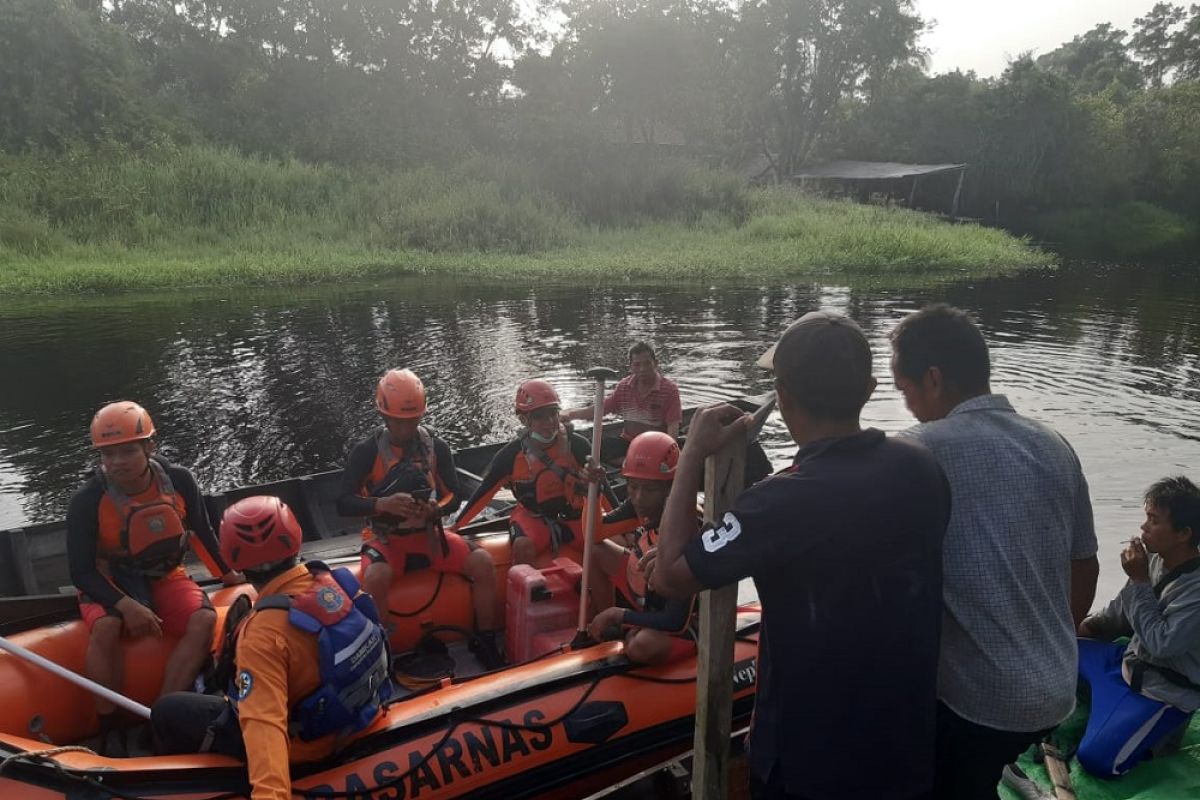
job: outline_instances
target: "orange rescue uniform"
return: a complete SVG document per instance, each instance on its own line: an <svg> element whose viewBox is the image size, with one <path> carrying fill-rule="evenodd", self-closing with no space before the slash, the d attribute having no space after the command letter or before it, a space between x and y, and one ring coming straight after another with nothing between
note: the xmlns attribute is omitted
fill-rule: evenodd
<svg viewBox="0 0 1200 800"><path fill-rule="evenodd" d="M103 559L121 551L121 533L125 523L124 514L106 493L101 499L97 508L99 535L97 543L98 556ZM191 535L188 544L213 577L222 577L225 573L199 537ZM133 506L141 506L159 499L160 495L158 486L154 481L145 490L128 498ZM169 498L181 520L188 520L187 507L181 494L177 493ZM182 565L176 568L175 572L185 572Z"/></svg>
<svg viewBox="0 0 1200 800"><path fill-rule="evenodd" d="M143 491L128 497L128 503L115 503L100 475L95 475L72 496L67 517L67 553L72 581L80 592L81 614L89 627L106 614L116 615L115 606L126 594L127 588L119 587L113 576L113 559L120 560L124 551L122 532L127 523L126 515L159 503L168 504L183 526L191 531L188 543L214 577L224 576L229 571L219 556L219 548L207 517L199 490L189 471L155 457L151 470L164 469L174 491L166 492L156 476ZM207 604L206 596L180 565L158 579L146 575L146 588L151 596L134 598L151 605L164 622L164 632L181 636L192 613Z"/></svg>
<svg viewBox="0 0 1200 800"><path fill-rule="evenodd" d="M318 760L333 753L338 742L338 734L333 734L308 742L289 736L290 711L300 701L317 690L321 683L317 635L302 631L288 621L288 614L275 612L261 613L253 612L238 634L236 653L239 699L237 706L244 742L253 800L292 800L290 763ZM298 596L310 588L314 579L305 564L298 564L275 578L260 590L259 596L280 595ZM376 728L384 718L381 714L376 723L356 735L362 735Z"/></svg>

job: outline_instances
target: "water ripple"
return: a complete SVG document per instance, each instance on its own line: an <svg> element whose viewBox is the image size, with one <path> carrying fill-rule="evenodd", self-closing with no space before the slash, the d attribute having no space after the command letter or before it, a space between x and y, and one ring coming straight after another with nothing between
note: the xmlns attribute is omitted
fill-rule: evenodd
<svg viewBox="0 0 1200 800"><path fill-rule="evenodd" d="M160 427L164 452L194 467L203 485L216 489L340 466L350 445L378 424L372 405L374 381L388 367L409 367L422 376L429 390L430 423L455 446L506 437L514 431L513 399L516 383L533 376L552 381L568 406L590 402L593 389L584 372L596 364L622 369L630 342L645 338L658 348L664 371L679 384L685 405L705 403L766 390L770 380L753 362L792 320L815 307L838 310L859 320L871 343L879 386L863 413L865 422L895 432L914 423L889 376L889 333L903 315L931 301L947 301L968 309L979 320L992 348L995 390L1008 393L1015 406L1061 430L1081 456L1092 487L1104 565L1101 595L1121 582L1113 548L1139 523L1141 490L1164 473L1191 471L1200 460L1200 274L1194 267L1082 265L1032 275L912 292L818 285L582 288L560 285L466 285L434 278L409 278L370 286L123 299L6 311L0 318L0 371L6 378L0 412L0 527L60 517L73 489L92 463L85 430L95 407L121 396L141 400ZM764 428L763 441L774 462L784 465L794 449L777 414Z"/></svg>

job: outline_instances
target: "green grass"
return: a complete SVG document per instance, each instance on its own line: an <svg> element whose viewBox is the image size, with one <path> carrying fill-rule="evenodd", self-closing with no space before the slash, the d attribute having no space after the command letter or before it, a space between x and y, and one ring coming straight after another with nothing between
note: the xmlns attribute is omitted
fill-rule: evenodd
<svg viewBox="0 0 1200 800"><path fill-rule="evenodd" d="M477 278L534 277L585 278L592 281L786 279L827 276L980 276L1052 264L1052 257L1003 232L967 225L950 225L925 214L809 198L792 189L751 190L725 174L680 163L656 162L639 171L617 165L590 192L512 163L478 159L443 172L427 168L404 173L358 174L326 166L252 159L227 150L192 147L143 155L82 151L59 157L0 157L0 295L103 292L208 286L305 284L431 272Z"/></svg>
<svg viewBox="0 0 1200 800"><path fill-rule="evenodd" d="M1080 208L1040 215L1031 225L1039 235L1066 252L1089 255L1115 255L1123 257L1149 256L1182 252L1200 240L1200 226L1180 215L1145 202L1128 202L1112 208Z"/></svg>

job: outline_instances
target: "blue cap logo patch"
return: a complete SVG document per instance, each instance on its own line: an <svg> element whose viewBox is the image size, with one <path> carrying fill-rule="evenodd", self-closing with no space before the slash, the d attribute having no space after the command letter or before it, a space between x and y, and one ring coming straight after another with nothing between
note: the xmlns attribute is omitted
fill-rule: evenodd
<svg viewBox="0 0 1200 800"><path fill-rule="evenodd" d="M238 702L243 701L247 698L251 691L253 686L253 678L250 672L246 670L240 671L235 680L235 685Z"/></svg>
<svg viewBox="0 0 1200 800"><path fill-rule="evenodd" d="M344 600L342 594L330 587L322 587L317 593L317 600L323 609L330 612L334 612L338 610L342 607Z"/></svg>

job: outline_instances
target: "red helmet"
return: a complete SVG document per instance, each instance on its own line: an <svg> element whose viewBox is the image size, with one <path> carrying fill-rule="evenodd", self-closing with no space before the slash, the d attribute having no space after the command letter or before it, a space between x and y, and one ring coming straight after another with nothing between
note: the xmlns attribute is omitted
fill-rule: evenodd
<svg viewBox="0 0 1200 800"><path fill-rule="evenodd" d="M245 497L226 508L220 524L220 547L222 558L231 569L241 571L279 562L299 555L303 531L289 507L276 496L260 496Z"/></svg>
<svg viewBox="0 0 1200 800"><path fill-rule="evenodd" d="M556 391L547 381L537 379L522 382L517 389L515 406L517 414L527 414L544 407L551 406L561 406L560 398Z"/></svg>
<svg viewBox="0 0 1200 800"><path fill-rule="evenodd" d="M156 431L150 416L145 409L136 403L128 401L118 401L102 407L95 415L92 421L90 430L93 446L97 448L129 442L149 439L155 435Z"/></svg>
<svg viewBox="0 0 1200 800"><path fill-rule="evenodd" d="M673 480L680 455L680 449L674 438L664 432L650 431L638 435L631 441L622 466L622 475L627 478L667 481Z"/></svg>
<svg viewBox="0 0 1200 800"><path fill-rule="evenodd" d="M422 381L409 369L392 369L383 375L379 381L376 389L375 404L379 412L386 417L402 419L414 419L422 417L426 411L426 394Z"/></svg>

